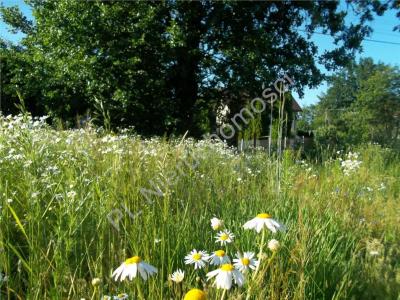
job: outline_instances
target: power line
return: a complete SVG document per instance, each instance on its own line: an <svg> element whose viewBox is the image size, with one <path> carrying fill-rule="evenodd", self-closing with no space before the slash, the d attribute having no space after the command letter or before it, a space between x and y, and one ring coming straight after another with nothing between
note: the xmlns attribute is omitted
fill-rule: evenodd
<svg viewBox="0 0 400 300"><path fill-rule="evenodd" d="M400 42L393 42L380 40L370 39L362 39L365 41L380 43L384 44L399 45L400 47ZM317 34L324 35L332 37L330 34L328 34L320 32L310 32L313 34ZM308 31L299 29L299 31L309 33Z"/></svg>
<svg viewBox="0 0 400 300"><path fill-rule="evenodd" d="M387 44L396 45L400 45L400 43L385 41L376 40L372 39L364 39L364 41L374 42L378 43Z"/></svg>

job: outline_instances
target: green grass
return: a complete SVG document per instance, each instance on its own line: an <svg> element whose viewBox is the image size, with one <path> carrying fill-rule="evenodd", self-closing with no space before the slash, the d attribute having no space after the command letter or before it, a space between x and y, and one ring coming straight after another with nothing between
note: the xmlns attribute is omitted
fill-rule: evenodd
<svg viewBox="0 0 400 300"><path fill-rule="evenodd" d="M106 135L91 129L71 131L57 131L28 121L2 118L0 123L0 272L9 278L0 285L0 299L91 299L94 292L91 282L93 278L101 278L102 282L93 299L124 292L136 299L138 281L146 299L180 299L179 288L168 280L168 275L178 268L185 270L184 291L197 287L206 291L209 299L220 299L221 293L205 280L205 273L216 268L198 271L184 264L184 256L194 248L211 252L221 248L215 241L210 219L215 216L224 220L226 227L236 235L235 243L227 246L231 258L237 250L258 252L261 235L241 227L258 213L268 212L287 227L287 232L267 233L267 239L278 239L282 246L271 261L272 253L265 247L266 258L262 262L258 276L243 287L230 289L226 299L246 299L251 285L251 299L400 299L400 260L399 193L400 158L398 154L375 145L367 145L359 150L361 167L345 177L338 158L344 153L318 164L299 162L295 153L286 151L282 159L272 158L261 152L237 155L230 149L209 143L187 140L165 141L161 139L144 140L134 136L122 135ZM119 283L111 280L111 273L127 258L138 254L147 262L158 268L158 274L145 282L139 279ZM145 197L140 189L154 190L157 184L164 196L152 195ZM114 226L110 221L110 212L114 212ZM35 128L29 130L24 124Z"/></svg>

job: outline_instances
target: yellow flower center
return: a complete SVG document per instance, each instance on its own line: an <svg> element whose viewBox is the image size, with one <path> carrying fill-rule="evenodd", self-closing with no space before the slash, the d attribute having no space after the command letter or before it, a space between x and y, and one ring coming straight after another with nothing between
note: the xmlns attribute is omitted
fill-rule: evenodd
<svg viewBox="0 0 400 300"><path fill-rule="evenodd" d="M139 256L135 256L133 257L132 257L126 260L125 263L126 264L137 264L141 262L141 258Z"/></svg>
<svg viewBox="0 0 400 300"><path fill-rule="evenodd" d="M257 217L259 218L266 219L271 218L273 217L269 214L265 213L260 213L262 214L258 214Z"/></svg>
<svg viewBox="0 0 400 300"><path fill-rule="evenodd" d="M200 253L197 253L193 254L192 258L196 261L200 260L202 258L202 254Z"/></svg>
<svg viewBox="0 0 400 300"><path fill-rule="evenodd" d="M241 261L244 266L248 266L250 264L250 260L247 258L242 258Z"/></svg>
<svg viewBox="0 0 400 300"><path fill-rule="evenodd" d="M202 290L196 289L192 289L185 295L184 300L206 300L206 294Z"/></svg>
<svg viewBox="0 0 400 300"><path fill-rule="evenodd" d="M224 241L228 240L229 236L228 234L224 233L220 236L220 238L223 242Z"/></svg>
<svg viewBox="0 0 400 300"><path fill-rule="evenodd" d="M219 257L223 257L225 255L225 251L223 250L217 250L219 251L215 251L215 255Z"/></svg>
<svg viewBox="0 0 400 300"><path fill-rule="evenodd" d="M231 264L223 264L220 269L223 271L232 271L234 270L234 266Z"/></svg>

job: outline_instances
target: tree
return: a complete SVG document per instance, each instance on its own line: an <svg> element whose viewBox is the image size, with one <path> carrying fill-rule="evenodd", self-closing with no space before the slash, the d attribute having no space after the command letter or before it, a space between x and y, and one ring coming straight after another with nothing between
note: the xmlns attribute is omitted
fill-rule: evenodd
<svg viewBox="0 0 400 300"><path fill-rule="evenodd" d="M316 133L317 140L324 145L340 146L351 145L369 142L374 142L386 145L394 145L399 143L399 124L400 100L400 72L397 67L393 67L380 63L376 64L370 59L363 59L357 64L353 63L346 68L329 79L330 86L326 94L322 95L319 103L314 107L315 114L313 122L313 126Z"/></svg>
<svg viewBox="0 0 400 300"><path fill-rule="evenodd" d="M350 136L357 138L361 142L370 141L385 145L392 145L399 144L400 114L400 73L398 68L394 68L387 66L384 70L380 70L375 72L361 83L361 88L356 94L356 100L350 108L356 113L346 116L350 125ZM354 142L358 142L355 138Z"/></svg>
<svg viewBox="0 0 400 300"><path fill-rule="evenodd" d="M165 81L167 58L164 49L167 45L165 39L166 25L163 19L166 14L164 6L141 2L120 2L116 4L108 2L67 1L30 1L35 17L35 26L22 42L26 56L26 62L32 67L36 83L42 92L40 102L45 106L48 113L66 120L74 118L76 114L83 114L89 109L101 116L100 107L109 112L113 126L134 125L139 132L146 134L163 134L168 128L170 101ZM25 75L30 74L25 68ZM28 93L25 88L22 93ZM20 81L23 85L24 78Z"/></svg>
<svg viewBox="0 0 400 300"><path fill-rule="evenodd" d="M138 2L126 1L28 0L36 20L32 22L26 19L16 7L1 9L3 20L27 36L22 40L18 55L11 46L1 50L3 54L8 52L9 61L23 59L23 68L19 71L5 72L10 85L6 97L12 97L12 91L17 85L24 97L35 95L35 106L44 108L45 112L66 120L73 120L77 114L83 114L89 111L101 121L108 116L113 127L133 125L138 132L146 135L170 133L183 134L187 129L193 136L199 136L208 128L215 128L215 115L211 112L222 104L228 104L233 115L246 105L247 99L224 102L222 91L228 90L232 95L245 91L252 97L260 94L263 84L272 82L285 72L295 81L294 89L301 94L304 88L317 86L325 77L315 64L320 62L330 71L348 63L360 47L362 39L370 33L371 29L366 23L371 17L360 17L359 24L345 25L345 12L339 9L339 3L334 1L290 1L256 2L207 1L185 2L171 0ZM310 39L316 29L333 35L337 48L318 55L316 46ZM363 5L363 12L382 12L376 8ZM20 63L10 63L10 67Z"/></svg>
<svg viewBox="0 0 400 300"><path fill-rule="evenodd" d="M300 131L305 132L309 132L313 130L313 123L315 119L316 115L316 105L308 105L310 106L303 107L301 112L299 114L299 118L297 122L297 129Z"/></svg>

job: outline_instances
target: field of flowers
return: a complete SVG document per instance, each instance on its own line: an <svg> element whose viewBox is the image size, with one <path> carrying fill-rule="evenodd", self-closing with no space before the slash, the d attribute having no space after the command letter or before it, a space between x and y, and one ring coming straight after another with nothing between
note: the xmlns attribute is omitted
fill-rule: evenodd
<svg viewBox="0 0 400 300"><path fill-rule="evenodd" d="M118 134L108 134L98 129L55 130L45 125L45 118L34 119L24 116L0 117L0 299L187 299L399 299L400 287L400 180L400 154L373 144L351 152L335 152L318 161L303 160L294 152L285 151L281 157L269 157L262 151L240 154L220 143L182 139L167 141L160 138L144 139L124 131Z"/></svg>

